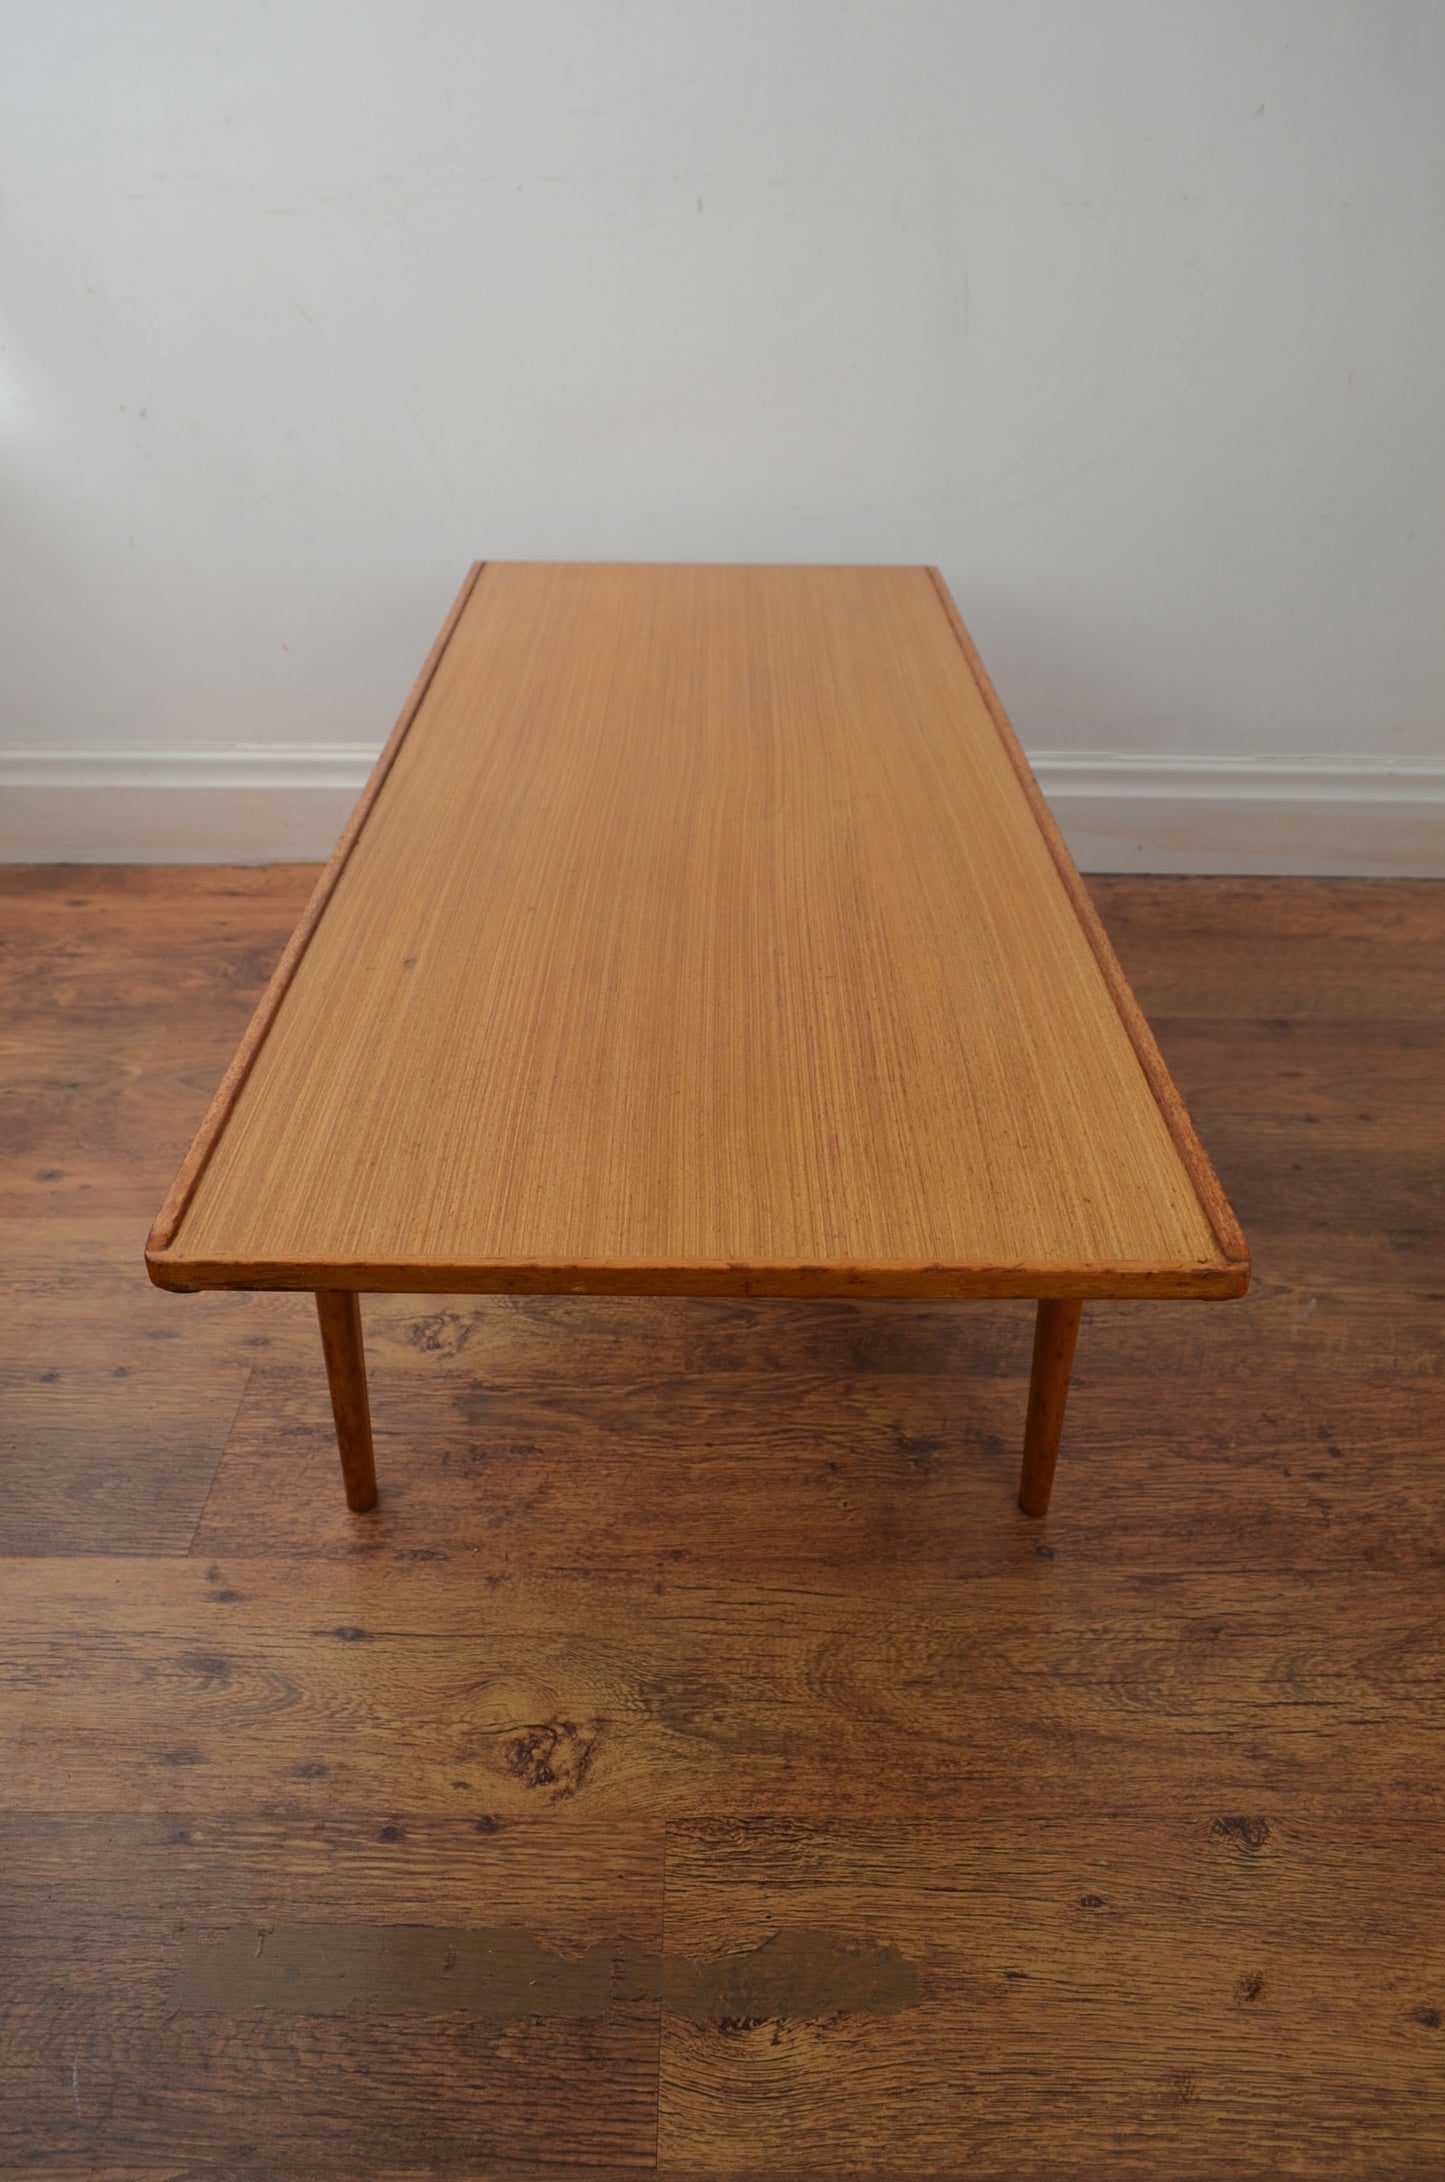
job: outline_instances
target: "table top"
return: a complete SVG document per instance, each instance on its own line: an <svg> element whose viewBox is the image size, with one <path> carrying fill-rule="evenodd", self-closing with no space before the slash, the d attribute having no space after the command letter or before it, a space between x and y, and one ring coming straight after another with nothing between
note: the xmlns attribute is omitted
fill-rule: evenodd
<svg viewBox="0 0 1445 2182"><path fill-rule="evenodd" d="M488 564L472 572L158 1219L146 1257L159 1284L396 1290L839 1295L1232 1295L1248 1283L1246 1247L980 664L937 573L921 568Z"/></svg>

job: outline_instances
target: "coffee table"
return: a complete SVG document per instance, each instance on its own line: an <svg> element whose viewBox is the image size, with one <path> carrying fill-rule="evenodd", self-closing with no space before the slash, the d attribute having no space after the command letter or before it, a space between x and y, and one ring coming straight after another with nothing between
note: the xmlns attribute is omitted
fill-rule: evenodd
<svg viewBox="0 0 1445 2182"><path fill-rule="evenodd" d="M361 1513L377 1499L358 1296L363 1292L1034 1298L1037 1314L1019 1501L1035 1517L1048 1507L1082 1299L1237 1297L1249 1281L1246 1245L954 605L936 571L918 568L492 564L472 569L161 1210L146 1250L150 1277L166 1288L308 1289L316 1295L347 1499Z"/></svg>

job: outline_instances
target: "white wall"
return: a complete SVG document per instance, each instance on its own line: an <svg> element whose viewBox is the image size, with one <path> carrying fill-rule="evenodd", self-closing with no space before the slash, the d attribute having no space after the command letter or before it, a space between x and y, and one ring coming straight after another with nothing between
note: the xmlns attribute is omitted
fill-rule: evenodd
<svg viewBox="0 0 1445 2182"><path fill-rule="evenodd" d="M0 91L0 410L6 562L0 594L0 773L4 853L319 853L473 556L938 561L1087 861L1172 868L1445 869L1444 597L1445 9L1437 0L284 0L9 0Z"/></svg>

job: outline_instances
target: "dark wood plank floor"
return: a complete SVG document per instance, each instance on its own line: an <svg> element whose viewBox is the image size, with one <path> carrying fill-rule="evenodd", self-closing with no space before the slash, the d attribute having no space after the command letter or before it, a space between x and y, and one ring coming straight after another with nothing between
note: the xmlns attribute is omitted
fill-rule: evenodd
<svg viewBox="0 0 1445 2182"><path fill-rule="evenodd" d="M1026 1306L399 1299L366 1303L383 1504L373 1518L345 1512L308 1299L158 1294L140 1263L145 1228L310 886L309 871L57 869L0 873L4 1256L0 1268L0 2172L49 2177L402 2177L577 2173L1381 2178L1445 2173L1445 1399L1445 889L1422 884L1107 879L1093 890L1252 1241L1257 1279L1245 1302L1087 1307L1053 1514L1039 1526L1013 1506L1031 1327Z"/></svg>

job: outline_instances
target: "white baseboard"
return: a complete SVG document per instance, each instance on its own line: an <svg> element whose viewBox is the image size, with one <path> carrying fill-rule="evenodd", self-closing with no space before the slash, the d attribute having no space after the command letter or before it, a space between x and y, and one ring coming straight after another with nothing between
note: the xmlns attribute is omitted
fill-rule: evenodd
<svg viewBox="0 0 1445 2182"><path fill-rule="evenodd" d="M1382 762L1315 758L1142 758L1113 753L1034 753L1031 761L1078 864L1086 871L1445 877L1445 761ZM207 751L0 750L0 862L268 862L321 860L328 854L373 764L375 751L356 745L253 746Z"/></svg>
<svg viewBox="0 0 1445 2182"><path fill-rule="evenodd" d="M0 862L269 863L327 859L376 759L376 749L354 745L281 746L272 744L189 751L0 750Z"/></svg>
<svg viewBox="0 0 1445 2182"><path fill-rule="evenodd" d="M1136 757L1113 753L1038 753L1030 759L1077 863L1084 871L1388 877L1445 877L1445 760L1385 761L1304 757Z"/></svg>

